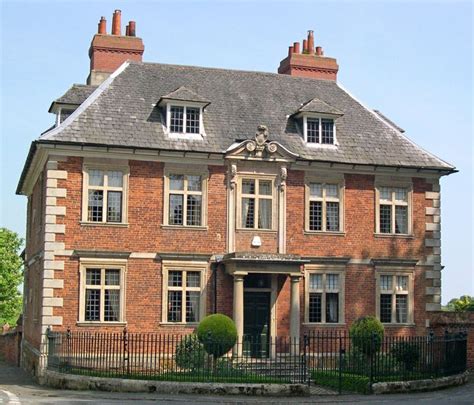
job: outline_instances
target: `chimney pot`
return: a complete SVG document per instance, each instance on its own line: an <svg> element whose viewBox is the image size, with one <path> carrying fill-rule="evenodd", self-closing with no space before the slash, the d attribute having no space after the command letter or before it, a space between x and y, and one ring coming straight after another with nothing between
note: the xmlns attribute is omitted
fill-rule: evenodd
<svg viewBox="0 0 474 405"><path fill-rule="evenodd" d="M289 46L288 54L290 57L293 53L293 46Z"/></svg>
<svg viewBox="0 0 474 405"><path fill-rule="evenodd" d="M129 34L127 35L134 37L136 36L136 22L134 21L129 21Z"/></svg>
<svg viewBox="0 0 474 405"><path fill-rule="evenodd" d="M316 49L316 55L321 56L322 56L322 48L321 46L317 46Z"/></svg>
<svg viewBox="0 0 474 405"><path fill-rule="evenodd" d="M106 29L106 20L104 16L102 16L98 24L98 34L102 34L105 35L107 34Z"/></svg>
<svg viewBox="0 0 474 405"><path fill-rule="evenodd" d="M308 53L308 50L307 39L303 39L303 53Z"/></svg>
<svg viewBox="0 0 474 405"><path fill-rule="evenodd" d="M307 43L308 51L309 54L314 54L315 50L314 49L314 34L312 30L309 30L308 33Z"/></svg>
<svg viewBox="0 0 474 405"><path fill-rule="evenodd" d="M299 54L300 52L300 43L298 42L294 42L293 46L294 52L295 53Z"/></svg>
<svg viewBox="0 0 474 405"><path fill-rule="evenodd" d="M125 35L128 36L129 36L129 25L126 25Z"/></svg>
<svg viewBox="0 0 474 405"><path fill-rule="evenodd" d="M116 35L120 36L121 34L121 10L115 10L114 15L113 13L112 31L112 35Z"/></svg>

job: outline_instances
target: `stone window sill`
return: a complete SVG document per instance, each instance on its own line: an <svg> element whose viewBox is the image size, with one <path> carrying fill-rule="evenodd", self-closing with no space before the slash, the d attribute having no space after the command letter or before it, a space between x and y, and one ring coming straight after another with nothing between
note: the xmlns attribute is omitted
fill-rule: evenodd
<svg viewBox="0 0 474 405"><path fill-rule="evenodd" d="M197 327L199 324L199 322L191 322L187 323L177 322L160 322L160 326L169 327Z"/></svg>
<svg viewBox="0 0 474 405"><path fill-rule="evenodd" d="M305 230L304 233L304 235L308 235L329 236L336 236L345 237L346 235L346 233L342 231L315 231Z"/></svg>
<svg viewBox="0 0 474 405"><path fill-rule="evenodd" d="M190 226L176 225L172 225L162 224L161 227L162 229L177 230L188 230L193 231L191 230L198 231L208 231L208 227L206 226Z"/></svg>
<svg viewBox="0 0 474 405"><path fill-rule="evenodd" d="M76 322L76 325L80 327L95 326L107 326L114 327L121 326L125 327L127 324L127 322L102 322L78 321L80 322Z"/></svg>
<svg viewBox="0 0 474 405"><path fill-rule="evenodd" d="M378 233L374 233L374 237L377 238L390 238L409 239L414 239L414 235L410 234L388 234Z"/></svg>
<svg viewBox="0 0 474 405"><path fill-rule="evenodd" d="M415 323L383 323L384 327L414 327L416 326Z"/></svg>
<svg viewBox="0 0 474 405"><path fill-rule="evenodd" d="M236 228L236 232L251 233L259 234L260 233L276 234L277 232L277 230L267 229L263 229L245 228Z"/></svg>
<svg viewBox="0 0 474 405"><path fill-rule="evenodd" d="M307 327L342 327L346 326L346 323L318 323L306 322L301 324L304 326Z"/></svg>
<svg viewBox="0 0 474 405"><path fill-rule="evenodd" d="M102 227L109 227L128 228L130 224L126 223L118 223L104 222L106 223L101 222L97 222L81 221L80 224L82 226L88 226L95 227L93 226Z"/></svg>

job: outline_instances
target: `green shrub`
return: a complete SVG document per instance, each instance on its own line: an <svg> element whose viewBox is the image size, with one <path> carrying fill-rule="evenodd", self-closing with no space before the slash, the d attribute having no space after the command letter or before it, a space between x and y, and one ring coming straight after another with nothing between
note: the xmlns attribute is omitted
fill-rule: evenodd
<svg viewBox="0 0 474 405"><path fill-rule="evenodd" d="M203 346L200 342L196 334L194 333L184 337L177 346L175 352L175 359L177 366L183 369L188 370L196 370L201 369L205 366L206 358L206 353Z"/></svg>
<svg viewBox="0 0 474 405"><path fill-rule="evenodd" d="M354 348L369 356L379 351L383 339L384 331L383 324L377 319L371 316L367 316L358 319L353 323L350 329L350 336Z"/></svg>
<svg viewBox="0 0 474 405"><path fill-rule="evenodd" d="M234 345L237 339L237 331L233 320L225 315L221 314L214 314L206 317L201 321L197 329L197 335L200 341L203 345L207 353L211 354L214 358L218 358L228 352Z"/></svg>
<svg viewBox="0 0 474 405"><path fill-rule="evenodd" d="M406 342L402 341L398 342L391 347L390 353L397 361L403 365L406 371L412 371L415 366L420 358L420 346L413 342Z"/></svg>

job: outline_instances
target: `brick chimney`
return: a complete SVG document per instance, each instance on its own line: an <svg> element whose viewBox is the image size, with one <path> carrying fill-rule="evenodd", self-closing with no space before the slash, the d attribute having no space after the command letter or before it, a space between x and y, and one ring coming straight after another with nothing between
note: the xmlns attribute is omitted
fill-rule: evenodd
<svg viewBox="0 0 474 405"><path fill-rule="evenodd" d="M301 77L330 80L337 81L337 73L339 68L336 59L324 56L323 50L321 46L314 47L314 36L313 31L308 31L308 37L303 42L302 53L300 53L300 42L295 42L289 49L288 56L280 62L278 73Z"/></svg>
<svg viewBox="0 0 474 405"><path fill-rule="evenodd" d="M125 30L125 35L121 35L121 10L115 10L112 21L112 30L111 34L107 34L106 23L105 17L101 17L98 27L98 33L94 35L89 51L90 63L90 73L86 84L97 85L101 83L124 62L128 60L138 61L142 62L142 56L144 52L144 46L141 38L136 37L136 25L134 21L130 21Z"/></svg>

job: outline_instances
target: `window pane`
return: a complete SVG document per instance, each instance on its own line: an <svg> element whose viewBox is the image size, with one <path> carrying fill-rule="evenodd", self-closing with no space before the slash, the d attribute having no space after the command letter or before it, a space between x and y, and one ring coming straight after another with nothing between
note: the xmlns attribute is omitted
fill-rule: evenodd
<svg viewBox="0 0 474 405"><path fill-rule="evenodd" d="M408 232L408 207L406 206L395 206L395 233L402 234L407 234Z"/></svg>
<svg viewBox="0 0 474 405"><path fill-rule="evenodd" d="M400 291L407 291L408 289L408 276L397 276L397 290Z"/></svg>
<svg viewBox="0 0 474 405"><path fill-rule="evenodd" d="M107 202L107 222L122 222L122 192L118 191L109 191L107 195L108 195Z"/></svg>
<svg viewBox="0 0 474 405"><path fill-rule="evenodd" d="M310 193L311 197L317 197L322 198L322 184L318 183L310 183Z"/></svg>
<svg viewBox="0 0 474 405"><path fill-rule="evenodd" d="M182 316L182 291L168 291L168 322L181 322Z"/></svg>
<svg viewBox="0 0 474 405"><path fill-rule="evenodd" d="M307 119L307 142L310 143L319 143L319 119Z"/></svg>
<svg viewBox="0 0 474 405"><path fill-rule="evenodd" d="M380 190L380 199L385 200L390 200L391 202L392 198L391 193L391 189L387 187L381 187Z"/></svg>
<svg viewBox="0 0 474 405"><path fill-rule="evenodd" d="M328 202L326 205L326 230L329 231L339 231L339 203L337 202Z"/></svg>
<svg viewBox="0 0 474 405"><path fill-rule="evenodd" d="M184 175L170 174L169 179L169 186L170 190L184 190Z"/></svg>
<svg viewBox="0 0 474 405"><path fill-rule="evenodd" d="M99 269L87 269L86 272L86 285L100 285L101 283L101 270Z"/></svg>
<svg viewBox="0 0 474 405"><path fill-rule="evenodd" d="M200 304L200 292L196 291L186 291L186 322L196 322L199 320Z"/></svg>
<svg viewBox="0 0 474 405"><path fill-rule="evenodd" d="M201 196L191 195L187 195L187 213L186 224L192 226L197 226L201 225L201 208L202 204L201 200Z"/></svg>
<svg viewBox="0 0 474 405"><path fill-rule="evenodd" d="M337 274L327 274L326 277L326 288L329 290L334 290L339 288L339 275Z"/></svg>
<svg viewBox="0 0 474 405"><path fill-rule="evenodd" d="M255 194L255 180L249 179L243 179L242 182L242 193L245 194Z"/></svg>
<svg viewBox="0 0 474 405"><path fill-rule="evenodd" d="M109 171L108 174L108 186L113 187L122 187L123 183L123 172L119 171Z"/></svg>
<svg viewBox="0 0 474 405"><path fill-rule="evenodd" d="M105 285L114 286L119 286L120 284L120 270L116 269L112 269L108 270L105 270Z"/></svg>
<svg viewBox="0 0 474 405"><path fill-rule="evenodd" d="M322 119L321 121L322 137L322 143L325 144L333 144L334 142L334 137L333 130L334 124L332 119Z"/></svg>
<svg viewBox="0 0 474 405"><path fill-rule="evenodd" d="M325 185L326 193L326 197L338 198L339 190L339 186L336 184L327 184Z"/></svg>
<svg viewBox="0 0 474 405"><path fill-rule="evenodd" d="M169 225L183 225L183 195L178 195L170 194L169 199Z"/></svg>
<svg viewBox="0 0 474 405"><path fill-rule="evenodd" d="M199 118L200 112L199 108L195 108L187 107L186 110L186 132L189 133L199 133L200 131L200 122Z"/></svg>
<svg viewBox="0 0 474 405"><path fill-rule="evenodd" d="M392 305L392 296L389 294L381 294L380 297L380 321L386 323L390 323L391 321Z"/></svg>
<svg viewBox="0 0 474 405"><path fill-rule="evenodd" d="M380 276L380 286L381 290L386 290L391 291L392 289L392 283L393 277L390 275L384 275Z"/></svg>
<svg viewBox="0 0 474 405"><path fill-rule="evenodd" d="M171 106L170 111L170 131L172 132L183 133L183 125L184 107L175 106Z"/></svg>
<svg viewBox="0 0 474 405"><path fill-rule="evenodd" d="M90 170L89 173L89 185L92 186L103 186L104 184L104 172L100 170Z"/></svg>
<svg viewBox="0 0 474 405"><path fill-rule="evenodd" d="M98 222L102 222L103 218L103 190L89 190L88 197L88 221Z"/></svg>
<svg viewBox="0 0 474 405"><path fill-rule="evenodd" d="M395 200L400 201L406 202L407 200L407 189L403 188L395 188Z"/></svg>
<svg viewBox="0 0 474 405"><path fill-rule="evenodd" d="M309 210L309 229L313 231L318 231L322 230L322 202L318 201L310 201Z"/></svg>
<svg viewBox="0 0 474 405"><path fill-rule="evenodd" d="M186 275L186 286L189 287L200 287L200 272L188 271Z"/></svg>
<svg viewBox="0 0 474 405"><path fill-rule="evenodd" d="M255 199L251 198L242 198L242 227L247 228L254 228L255 208Z"/></svg>
<svg viewBox="0 0 474 405"><path fill-rule="evenodd" d="M104 306L104 321L115 322L119 322L120 302L120 290L113 290L105 289Z"/></svg>
<svg viewBox="0 0 474 405"><path fill-rule="evenodd" d="M259 209L258 228L261 229L271 229L272 225L272 200L270 199L259 199Z"/></svg>
<svg viewBox="0 0 474 405"><path fill-rule="evenodd" d="M85 318L84 316L85 321L100 321L100 289L86 289L85 312Z"/></svg>
<svg viewBox="0 0 474 405"><path fill-rule="evenodd" d="M272 185L271 181L267 181L261 180L259 182L259 194L264 195L272 195Z"/></svg>
<svg viewBox="0 0 474 405"><path fill-rule="evenodd" d="M390 205L380 205L380 232L383 233L391 233L391 214L392 206Z"/></svg>
<svg viewBox="0 0 474 405"><path fill-rule="evenodd" d="M326 293L326 322L329 323L337 323L339 320L339 300L338 298L339 294L337 293Z"/></svg>
<svg viewBox="0 0 474 405"><path fill-rule="evenodd" d="M310 290L321 289L322 289L322 274L310 274L309 283L310 284L309 286Z"/></svg>
<svg viewBox="0 0 474 405"><path fill-rule="evenodd" d="M309 318L309 322L321 322L322 318L321 309L321 293L310 293L309 296L309 307L308 312Z"/></svg>
<svg viewBox="0 0 474 405"><path fill-rule="evenodd" d="M180 271L170 271L168 275L168 286L175 287L181 287L182 285L182 272Z"/></svg>
<svg viewBox="0 0 474 405"><path fill-rule="evenodd" d="M187 190L190 191L201 191L202 184L201 177L202 176L188 175L187 177L188 183Z"/></svg>
<svg viewBox="0 0 474 405"><path fill-rule="evenodd" d="M396 322L399 323L406 323L407 321L408 308L407 303L408 299L407 295L396 295Z"/></svg>

